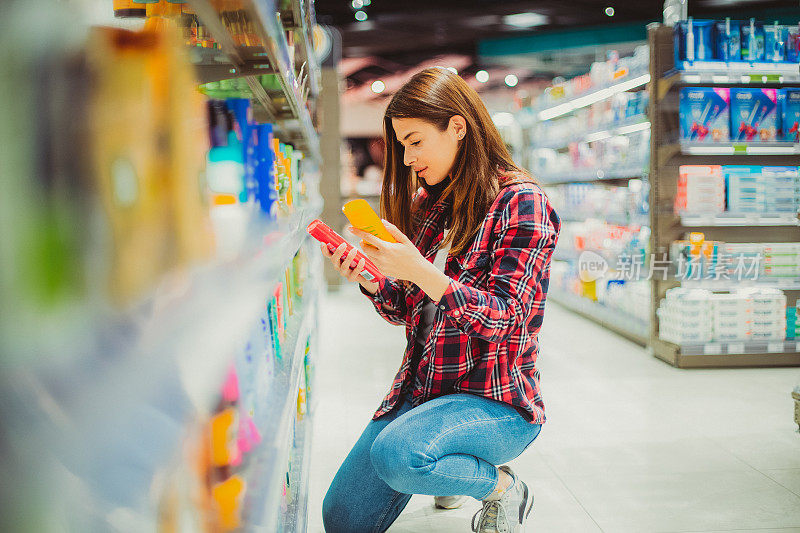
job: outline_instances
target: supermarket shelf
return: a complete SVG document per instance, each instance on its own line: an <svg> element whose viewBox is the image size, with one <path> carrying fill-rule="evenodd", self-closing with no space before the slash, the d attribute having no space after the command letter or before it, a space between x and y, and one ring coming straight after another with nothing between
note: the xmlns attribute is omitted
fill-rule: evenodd
<svg viewBox="0 0 800 533"><path fill-rule="evenodd" d="M298 80L292 68L289 48L285 33L276 16L277 6L274 0L245 0L244 6L263 45L263 50L256 51L251 48L243 49L235 45L210 0L187 0L230 61L229 70L233 69L238 71L231 74L244 74L256 100L261 104L270 119L284 123L279 126L288 131L299 131L302 146L311 157L321 163L321 155L318 136L313 126L310 114L305 104L306 96L307 70L304 78ZM282 88L286 102L286 113L281 112L254 76L255 74L275 73ZM200 69L202 78L213 79L218 73L219 68L215 66L212 73L204 74L202 65ZM257 58L264 58L260 63L252 61L253 54L258 54ZM271 66L268 70L265 63Z"/></svg>
<svg viewBox="0 0 800 533"><path fill-rule="evenodd" d="M675 279L680 282L682 287L720 291L745 288L774 288L789 291L795 291L800 290L800 279L792 278L780 279L771 279L763 278L758 280L746 279L742 280L734 279L724 280L726 279L715 280L709 279L693 280Z"/></svg>
<svg viewBox="0 0 800 533"><path fill-rule="evenodd" d="M674 366L681 368L719 368L742 367L777 367L800 366L800 343L794 340L789 341L721 343L712 343L689 345L678 345L659 339L652 339L650 345L654 355L660 359Z"/></svg>
<svg viewBox="0 0 800 533"><path fill-rule="evenodd" d="M567 148L569 144L576 142L593 142L611 137L615 135L624 135L638 132L649 128L650 124L645 114L641 114L615 124L609 124L586 131L582 132L578 132L568 137L557 138L553 140L532 146L531 149L560 149Z"/></svg>
<svg viewBox="0 0 800 533"><path fill-rule="evenodd" d="M796 155L800 154L800 143L782 142L738 143L734 142L718 143L703 143L687 141L681 141L680 146L681 153L688 155Z"/></svg>
<svg viewBox="0 0 800 533"><path fill-rule="evenodd" d="M593 219L603 221L609 224L623 226L646 226L650 224L649 215L641 214L629 215L624 213L602 214L589 213L585 214L572 212L567 215L559 215L562 222L584 222L589 219Z"/></svg>
<svg viewBox="0 0 800 533"><path fill-rule="evenodd" d="M272 385L263 403L267 408L262 410L265 416L255 421L257 427L270 429L257 453L261 460L250 466L243 475L249 487L256 487L248 493L244 511L245 522L272 531L280 519L281 511L282 480L285 476L289 455L293 446L289 438L292 421L296 418L297 402L297 395L304 366L306 341L312 332L315 315L314 302L304 302L299 313L295 313L295 317L302 318L292 325L284 340L284 346L290 347L291 360L283 360L284 367L275 375Z"/></svg>
<svg viewBox="0 0 800 533"><path fill-rule="evenodd" d="M673 69L666 73L658 82L658 99L661 100L673 87L692 84L705 85L741 85L756 86L800 83L800 70L797 64L785 63L733 62L729 63L717 61L696 61L691 63L684 62L682 70Z"/></svg>
<svg viewBox="0 0 800 533"><path fill-rule="evenodd" d="M633 75L624 80L607 87L598 89L572 99L566 102L542 109L534 110L539 121L544 121L549 120L566 114L576 110L610 98L619 93L624 92L644 86L650 81L650 73L646 73L638 75Z"/></svg>
<svg viewBox="0 0 800 533"><path fill-rule="evenodd" d="M580 296L552 287L548 292L548 298L566 308L605 327L622 336L634 342L643 346L647 345L649 337L649 326L639 318Z"/></svg>
<svg viewBox="0 0 800 533"><path fill-rule="evenodd" d="M30 405L37 405L44 398L58 408L32 412L25 425L33 440L52 443L52 455L71 473L66 486L79 479L83 489L106 499L97 505L104 509L125 508L143 520L149 520L149 511L141 506L152 489L152 481L174 457L185 435L186 425L211 414L219 401L219 391L232 359L232 353L248 337L262 312L264 304L307 235L304 226L320 212L320 206L312 206L275 225L259 229L258 247L232 260L205 265L183 275L168 276L154 293L136 308L119 314L106 310L75 310L74 315L84 315L79 327L56 331L42 321L38 337L21 330L6 344L26 362L8 371L21 386L18 396Z"/></svg>
<svg viewBox="0 0 800 533"><path fill-rule="evenodd" d="M547 173L535 172L535 176L539 179L542 184L548 185L565 184L577 182L589 182L601 180L626 179L641 178L648 174L642 165L603 169L589 168L576 169L554 173Z"/></svg>
<svg viewBox="0 0 800 533"><path fill-rule="evenodd" d="M291 11L283 13L284 25L296 28L298 36L298 41L302 48L303 55L306 61L305 71L308 73L308 83L309 91L312 96L316 96L320 93L321 81L320 68L316 54L313 47L313 29L316 23L314 9L308 9L314 3L307 0L291 0ZM287 16L291 13L291 17Z"/></svg>
<svg viewBox="0 0 800 533"><path fill-rule="evenodd" d="M691 214L681 214L681 225L685 227L740 226L795 226L800 225L800 221L796 214L786 213L737 213L726 212L715 215Z"/></svg>
<svg viewBox="0 0 800 533"><path fill-rule="evenodd" d="M311 456L311 447L313 432L313 419L307 416L297 424L300 431L300 438L296 443L295 450L300 451L300 456L293 457L293 465L295 460L300 459L300 476L293 476L291 491L292 498L283 517L281 530L289 532L305 532L307 528L308 508L308 493Z"/></svg>

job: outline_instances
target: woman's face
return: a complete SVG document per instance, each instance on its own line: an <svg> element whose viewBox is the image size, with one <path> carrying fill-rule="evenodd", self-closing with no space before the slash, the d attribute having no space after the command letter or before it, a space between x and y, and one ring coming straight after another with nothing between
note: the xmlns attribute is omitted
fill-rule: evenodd
<svg viewBox="0 0 800 533"><path fill-rule="evenodd" d="M403 160L405 165L411 167L416 173L418 177L424 178L426 184L430 186L438 184L448 176L454 164L459 144L466 132L465 120L460 116L456 115L450 119L448 126L444 131L440 131L434 124L419 118L392 118L392 124L397 138L403 146Z"/></svg>

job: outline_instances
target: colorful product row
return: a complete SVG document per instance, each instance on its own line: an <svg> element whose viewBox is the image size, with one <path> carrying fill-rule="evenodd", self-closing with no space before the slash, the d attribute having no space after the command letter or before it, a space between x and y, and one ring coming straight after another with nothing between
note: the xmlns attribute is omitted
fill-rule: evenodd
<svg viewBox="0 0 800 533"><path fill-rule="evenodd" d="M676 24L674 29L675 51L675 61L679 68L683 66L685 62L690 64L695 61L752 62L783 63L797 63L800 52L800 30L797 25L789 26L780 25L776 22L770 25L753 19L746 21L731 20L729 17L724 20L700 20L691 18Z"/></svg>
<svg viewBox="0 0 800 533"><path fill-rule="evenodd" d="M783 279L796 280L800 277L800 243L789 242L779 243L736 243L706 240L703 232L690 232L688 240L676 240L671 244L669 254L678 278L691 280L708 279L723 279L735 281L754 281L766 279L775 280Z"/></svg>
<svg viewBox="0 0 800 533"><path fill-rule="evenodd" d="M204 452L200 467L200 480L206 480L207 521L220 531L231 531L243 526L242 517L245 496L250 488L258 486L258 480L251 478L263 438L274 429L263 424L266 414L275 407L265 403L266 394L276 386L275 381L280 376L286 377L294 363L286 345L288 326L294 321L290 318L298 312L307 275L306 252L301 248L277 286L275 292L266 302L262 316L243 349L235 354L234 363L229 369L220 392L220 399L204 433L207 439L200 447ZM297 392L297 420L302 420L307 412L308 392L311 387L311 356L310 340L306 340L303 358L302 370L305 375ZM291 470L291 457L294 444L294 423L289 432L287 472ZM287 485L284 479L282 493L287 494Z"/></svg>
<svg viewBox="0 0 800 533"><path fill-rule="evenodd" d="M725 212L765 214L797 213L800 206L800 167L726 165L682 165L680 171L674 207L677 214L711 215Z"/></svg>
<svg viewBox="0 0 800 533"><path fill-rule="evenodd" d="M680 139L689 141L706 143L725 142L758 142L781 141L796 142L800 141L800 88L771 89L686 87L680 90Z"/></svg>

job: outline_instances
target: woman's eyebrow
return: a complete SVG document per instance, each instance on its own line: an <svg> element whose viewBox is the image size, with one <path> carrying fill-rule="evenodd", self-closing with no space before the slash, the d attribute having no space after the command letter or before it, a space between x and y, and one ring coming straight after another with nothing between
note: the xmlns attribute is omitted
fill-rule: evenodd
<svg viewBox="0 0 800 533"><path fill-rule="evenodd" d="M404 136L402 140L404 141L409 138L412 134L417 133L418 133L417 131L413 131Z"/></svg>

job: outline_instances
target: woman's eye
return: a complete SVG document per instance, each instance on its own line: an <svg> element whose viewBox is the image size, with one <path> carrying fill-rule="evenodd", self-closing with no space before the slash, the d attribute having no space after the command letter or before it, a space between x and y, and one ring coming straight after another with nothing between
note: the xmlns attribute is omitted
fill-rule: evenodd
<svg viewBox="0 0 800 533"><path fill-rule="evenodd" d="M412 146L416 146L420 144L420 141L416 141L411 143Z"/></svg>

